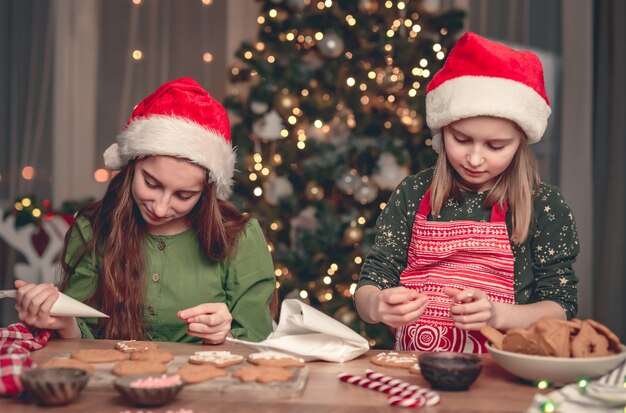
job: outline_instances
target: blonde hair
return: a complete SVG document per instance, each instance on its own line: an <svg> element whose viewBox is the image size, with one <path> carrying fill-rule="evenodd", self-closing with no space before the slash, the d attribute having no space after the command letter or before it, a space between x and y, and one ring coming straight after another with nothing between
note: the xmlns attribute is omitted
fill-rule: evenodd
<svg viewBox="0 0 626 413"><path fill-rule="evenodd" d="M528 147L528 141L524 136L511 162L505 171L501 173L493 187L488 192L484 206L490 207L496 204L502 207L506 201L512 217L512 228L511 241L517 244L523 243L528 236L532 216L533 194L540 185L540 175L535 156ZM456 173L447 158L443 138L441 148L435 167L433 179L431 186L431 208L433 216L439 216L444 203L451 197L457 200L462 200L461 189L456 179Z"/></svg>

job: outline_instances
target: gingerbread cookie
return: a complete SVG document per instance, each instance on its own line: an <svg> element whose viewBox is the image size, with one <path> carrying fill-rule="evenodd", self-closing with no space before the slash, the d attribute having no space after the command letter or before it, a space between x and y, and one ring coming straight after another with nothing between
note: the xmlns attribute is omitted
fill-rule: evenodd
<svg viewBox="0 0 626 413"><path fill-rule="evenodd" d="M283 382L290 380L293 376L294 373L282 367L258 366L246 366L239 369L232 373L232 376L239 379L243 382L249 382L254 381L265 384L276 381Z"/></svg>
<svg viewBox="0 0 626 413"><path fill-rule="evenodd" d="M229 374L226 370L209 365L199 365L188 364L181 366L177 373L186 383L191 384L207 381L219 377L226 376Z"/></svg>
<svg viewBox="0 0 626 413"><path fill-rule="evenodd" d="M484 325L480 330L481 334L492 344L494 348L499 349L503 349L503 341L504 335L498 330L488 325Z"/></svg>
<svg viewBox="0 0 626 413"><path fill-rule="evenodd" d="M581 328L577 335L571 340L571 352L573 357L600 357L610 355L608 338L604 335L597 332L592 325L593 324L586 322L589 320L584 320Z"/></svg>
<svg viewBox="0 0 626 413"><path fill-rule="evenodd" d="M421 374L421 369L418 363L417 363L413 365L409 368L409 373L416 374Z"/></svg>
<svg viewBox="0 0 626 413"><path fill-rule="evenodd" d="M164 364L155 362L143 361L125 360L117 363L113 366L112 373L118 376L127 376L149 374L161 374L165 373L167 369Z"/></svg>
<svg viewBox="0 0 626 413"><path fill-rule="evenodd" d="M609 344L608 346L609 350L613 353L621 353L621 343L619 337L612 332L609 328L602 324L592 319L584 320L593 327L599 334L604 335L607 339Z"/></svg>
<svg viewBox="0 0 626 413"><path fill-rule="evenodd" d="M127 355L113 349L83 349L72 353L71 357L88 363L105 363L125 360L129 359Z"/></svg>
<svg viewBox="0 0 626 413"><path fill-rule="evenodd" d="M411 353L401 353L392 351L390 352L386 352L378 353L370 358L371 363L379 366L388 367L405 368L409 368L417 363L417 358L415 354Z"/></svg>
<svg viewBox="0 0 626 413"><path fill-rule="evenodd" d="M173 358L173 354L165 350L155 349L150 350L142 351L135 351L130 354L130 360L143 361L157 362L162 363L166 363L170 362Z"/></svg>
<svg viewBox="0 0 626 413"><path fill-rule="evenodd" d="M547 355L559 357L570 357L570 336L571 326L567 321L555 319L547 317L543 317L535 323L534 328L542 343L542 347L547 348Z"/></svg>
<svg viewBox="0 0 626 413"><path fill-rule="evenodd" d="M143 351L157 349L158 345L156 342L148 341L144 341L131 340L127 341L121 341L115 344L115 349L120 351L124 353L131 353L137 351Z"/></svg>
<svg viewBox="0 0 626 413"><path fill-rule="evenodd" d="M199 351L190 356L188 361L192 364L206 364L221 368L239 364L244 361L244 357L240 355L234 354L228 351Z"/></svg>
<svg viewBox="0 0 626 413"><path fill-rule="evenodd" d="M249 363L261 366L288 367L303 367L305 364L304 360L287 354L273 351L266 351L262 352L259 352L248 355L247 360Z"/></svg>
<svg viewBox="0 0 626 413"><path fill-rule="evenodd" d="M37 367L44 368L74 368L83 370L87 372L89 376L93 376L95 371L94 367L90 364L86 362L76 359L54 358L45 362Z"/></svg>
<svg viewBox="0 0 626 413"><path fill-rule="evenodd" d="M503 340L502 348L506 351L521 353L532 355L546 356L549 352L545 345L544 341L538 336L534 330L531 330L519 328L509 329Z"/></svg>

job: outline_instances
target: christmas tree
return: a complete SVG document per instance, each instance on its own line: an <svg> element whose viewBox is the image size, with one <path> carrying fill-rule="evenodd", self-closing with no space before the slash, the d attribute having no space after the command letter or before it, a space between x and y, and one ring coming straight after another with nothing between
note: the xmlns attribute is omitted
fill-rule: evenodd
<svg viewBox="0 0 626 413"><path fill-rule="evenodd" d="M240 61L230 68L230 82L247 85L225 101L232 118L233 140L238 149L239 167L233 202L260 219L267 232L274 260L280 298L297 297L348 325L369 339L373 347L388 347L392 341L391 331L383 325L367 325L355 313L352 298L361 265L375 237L375 222L395 186L407 175L431 166L436 156L430 145L430 134L424 123L424 97L426 86L433 74L440 69L463 24L463 12L452 10L439 14L438 1L316 0L274 0L260 2L258 42L244 43L236 53Z"/></svg>

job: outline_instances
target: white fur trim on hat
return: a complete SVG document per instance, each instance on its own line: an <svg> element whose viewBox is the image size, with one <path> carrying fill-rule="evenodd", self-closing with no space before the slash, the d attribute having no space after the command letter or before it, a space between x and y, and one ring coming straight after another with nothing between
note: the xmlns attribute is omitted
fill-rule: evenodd
<svg viewBox="0 0 626 413"><path fill-rule="evenodd" d="M194 163L204 167L209 171L210 182L215 182L218 198L227 199L231 192L233 174L236 157L235 152L230 143L219 133L182 118L158 115L145 118L139 118L130 123L125 130L118 135L116 144L111 145L104 153L104 158L106 167L113 170L121 169L129 160L142 156L155 155L164 155L187 159Z"/></svg>
<svg viewBox="0 0 626 413"><path fill-rule="evenodd" d="M522 83L512 80L503 78L480 76L463 76L448 80L429 92L426 97L426 120L433 133L433 148L438 152L436 145L441 143L434 140L441 139L441 130L444 126L461 119L479 116L493 116L511 120L517 124L525 133L531 144L539 141L545 131L551 110L546 101L532 88Z"/></svg>

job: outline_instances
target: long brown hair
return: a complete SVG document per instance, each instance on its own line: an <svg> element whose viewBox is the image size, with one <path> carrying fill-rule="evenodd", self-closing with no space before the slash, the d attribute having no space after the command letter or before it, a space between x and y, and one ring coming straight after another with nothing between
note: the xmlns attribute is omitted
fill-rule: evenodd
<svg viewBox="0 0 626 413"><path fill-rule="evenodd" d="M143 320L144 306L144 245L147 232L147 227L132 196L132 184L134 177L136 160L128 163L111 181L102 199L86 206L79 211L78 215L89 219L93 232L93 238L78 255L63 263L64 277L60 290L64 290L68 286L76 266L87 254L94 253L101 257L102 266L99 270L97 287L94 294L87 300L88 304L98 306L101 311L114 317L99 320L98 329L103 338L112 339L144 339L145 329ZM216 197L216 185L209 182L209 175L207 170L204 189L198 201L188 216L197 236L198 240L208 259L215 261L223 260L233 252L239 235L250 218L246 215L239 213L233 205ZM66 236L63 256L66 256L71 229Z"/></svg>
<svg viewBox="0 0 626 413"><path fill-rule="evenodd" d="M512 228L511 241L517 244L523 243L527 239L532 217L532 197L540 183L540 175L535 156L528 146L528 141L524 136L511 162L507 168L498 178L495 184L488 192L484 207L490 207L496 204L501 206L506 202L511 213L512 221ZM462 200L461 189L457 181L457 175L446 156L445 145L442 141L441 149L435 167L431 190L431 208L433 216L438 216L445 202L451 197L457 200Z"/></svg>

